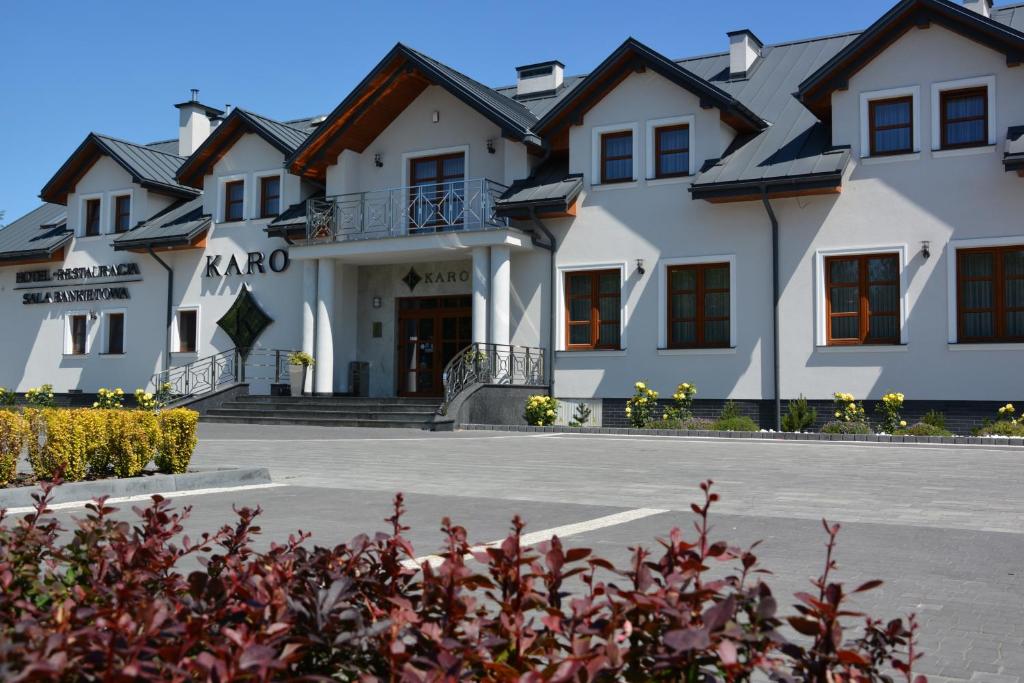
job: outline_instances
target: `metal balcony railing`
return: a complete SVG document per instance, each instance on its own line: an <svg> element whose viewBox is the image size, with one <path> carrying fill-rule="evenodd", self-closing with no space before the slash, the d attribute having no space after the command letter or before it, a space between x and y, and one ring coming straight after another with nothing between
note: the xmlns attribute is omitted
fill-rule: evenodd
<svg viewBox="0 0 1024 683"><path fill-rule="evenodd" d="M508 228L508 219L496 216L495 201L508 187L483 178L398 188L307 200L307 240L315 242L328 242L393 237L459 231L476 231Z"/></svg>
<svg viewBox="0 0 1024 683"><path fill-rule="evenodd" d="M247 351L233 348L180 366L173 367L153 375L150 381L154 393L161 393L177 400L203 395L235 383L260 380L277 384L288 381L288 357L293 352L286 350L254 348Z"/></svg>
<svg viewBox="0 0 1024 683"><path fill-rule="evenodd" d="M444 401L438 412L445 415L449 406L462 392L477 384L494 384L520 386L545 386L545 351L541 348L483 343L474 343L461 350L447 365L443 373Z"/></svg>

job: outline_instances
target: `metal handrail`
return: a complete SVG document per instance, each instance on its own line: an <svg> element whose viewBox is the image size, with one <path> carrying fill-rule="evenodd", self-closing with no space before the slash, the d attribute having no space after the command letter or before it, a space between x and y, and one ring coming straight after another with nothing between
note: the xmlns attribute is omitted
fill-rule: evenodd
<svg viewBox="0 0 1024 683"><path fill-rule="evenodd" d="M495 202L508 187L485 178L414 186L407 186L376 191L339 195L307 200L307 241L338 241L392 237L455 231L475 231L507 228L510 224L507 218L498 217Z"/></svg>
<svg viewBox="0 0 1024 683"><path fill-rule="evenodd" d="M475 343L466 347L452 358L443 370L444 401L438 411L442 415L447 414L448 407L462 393L471 387L480 384L497 384L523 386L545 386L544 353L542 348L484 343Z"/></svg>
<svg viewBox="0 0 1024 683"><path fill-rule="evenodd" d="M247 350L232 348L213 355L198 359L187 364L166 369L153 375L150 380L154 393L158 392L169 396L176 400L208 394L228 385L254 379L271 380L274 384L281 383L282 377L287 377L289 350L255 348ZM266 373L264 368L272 368L272 372Z"/></svg>

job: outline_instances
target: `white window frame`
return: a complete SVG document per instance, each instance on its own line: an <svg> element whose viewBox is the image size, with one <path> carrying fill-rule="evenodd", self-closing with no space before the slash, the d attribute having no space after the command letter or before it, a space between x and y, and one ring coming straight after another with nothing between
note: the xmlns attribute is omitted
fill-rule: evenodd
<svg viewBox="0 0 1024 683"><path fill-rule="evenodd" d="M902 347L909 344L909 336L907 326L907 315L910 305L908 290L907 258L908 244L897 244L827 249L820 249L815 252L815 345L818 350L829 350L838 349L864 351ZM883 253L897 253L899 263L900 302L899 321L899 342L897 346L888 345L874 346L870 345L828 346L827 335L826 283L825 259L829 257L879 254Z"/></svg>
<svg viewBox="0 0 1024 683"><path fill-rule="evenodd" d="M116 200L120 197L128 196L130 201L129 222L129 232L135 224L136 212L134 190L130 188L129 189L117 190L108 193L109 200L107 210L110 214L108 218L107 234L115 234L116 224ZM103 228L101 219L101 230Z"/></svg>
<svg viewBox="0 0 1024 683"><path fill-rule="evenodd" d="M249 220L252 211L251 188L253 184L247 174L235 174L218 177L217 205L215 214L218 218L217 223L237 224ZM243 193L243 216L241 221L226 221L226 184L238 181L244 182Z"/></svg>
<svg viewBox="0 0 1024 683"><path fill-rule="evenodd" d="M958 239L949 241L946 257L947 263L947 299L948 343L952 345L959 345L958 333L957 282L957 273L958 251L962 249L970 249L990 247L1002 247L1020 245L1024 245L1024 235L986 238ZM957 348L965 348L990 350L994 348L1009 350L1019 350L1024 345L1017 343L1000 343L987 344L964 344Z"/></svg>
<svg viewBox="0 0 1024 683"><path fill-rule="evenodd" d="M78 194L78 202L79 206L78 215L78 228L76 231L76 237L81 238L90 239L108 234L108 218L107 214L109 203L106 199L105 193L101 193ZM100 204L99 215L99 231L98 235L92 236L86 236L85 232L86 228L86 205L89 200L99 200Z"/></svg>
<svg viewBox="0 0 1024 683"><path fill-rule="evenodd" d="M645 121L646 133L645 139L646 143L645 155L646 178L647 184L653 184L686 182L692 178L696 173L695 139L696 115L684 115ZM689 161L688 176L665 178L656 178L656 145L655 132L659 128L684 124L688 126L689 140Z"/></svg>
<svg viewBox="0 0 1024 683"><path fill-rule="evenodd" d="M658 303L659 307L658 324L658 350L672 353L715 354L723 353L735 349L738 338L737 294L736 290L737 280L736 255L732 254L668 258L658 260ZM729 263L730 301L730 341L727 349L717 348L668 349L668 268L675 266L704 264L707 263Z"/></svg>
<svg viewBox="0 0 1024 683"><path fill-rule="evenodd" d="M284 212L286 207L284 191L285 187L283 170L279 169L258 171L253 174L252 190L253 196L252 207L253 205L253 220L265 220L272 221L275 217L262 218L260 214L262 210L262 178L277 177L279 181L279 215Z"/></svg>
<svg viewBox="0 0 1024 683"><path fill-rule="evenodd" d="M931 114L932 136L932 151L944 154L948 152L962 152L961 148L945 150L941 146L941 108L940 104L941 94L946 91L980 87L987 87L988 137L987 144L991 146L997 144L995 86L996 82L994 75L984 76L933 83L931 87Z"/></svg>
<svg viewBox="0 0 1024 683"><path fill-rule="evenodd" d="M63 355L70 357L81 357L90 355L92 349L91 328L92 328L89 311L83 310L72 310L64 312L64 328ZM77 316L85 317L86 321L85 344L85 351L82 355L73 353L73 343L71 325L71 319Z"/></svg>
<svg viewBox="0 0 1024 683"><path fill-rule="evenodd" d="M171 353L177 354L196 355L200 355L201 347L201 307L198 305L184 305L173 308L173 312L171 330ZM180 348L179 325L179 313L183 311L196 311L196 328L195 351L182 351Z"/></svg>
<svg viewBox="0 0 1024 683"><path fill-rule="evenodd" d="M860 158L865 159L877 159L894 160L907 159L919 154L921 150L921 90L919 85L865 92L860 93L860 121L861 151ZM870 102L906 96L912 96L912 121L913 129L912 152L899 155L872 157L870 153Z"/></svg>
<svg viewBox="0 0 1024 683"><path fill-rule="evenodd" d="M401 187L408 187L411 181L409 173L410 161L420 158L439 156L451 154L462 153L464 157L464 171L463 180L468 181L470 177L470 145L460 145L448 147L429 149L406 152L401 155L401 159L402 167L401 172L402 182Z"/></svg>
<svg viewBox="0 0 1024 683"><path fill-rule="evenodd" d="M627 292L626 288L627 274L627 262L623 261L615 262L568 264L561 264L557 266L558 275L556 283L556 289L558 305L555 318L557 326L556 335L556 351L569 354L579 354L584 356L623 355L627 349L627 333L629 308L627 302ZM565 279L567 273L604 270L613 270L618 269L620 273L620 349L570 350L567 347L566 332Z"/></svg>
<svg viewBox="0 0 1024 683"><path fill-rule="evenodd" d="M635 187L639 177L639 170L644 162L641 154L640 125L636 121L596 126L591 129L592 137L592 174L590 178L590 186L594 189L621 189ZM605 184L601 182L601 136L608 133L615 133L629 131L632 135L632 180Z"/></svg>
<svg viewBox="0 0 1024 683"><path fill-rule="evenodd" d="M116 358L126 356L128 351L128 346L127 342L128 330L127 322L128 320L127 309L121 308L116 309L109 309L101 311L100 316L100 334L101 356ZM109 317L114 314L122 314L124 322L122 329L122 346L123 352L120 354L111 354L109 347Z"/></svg>

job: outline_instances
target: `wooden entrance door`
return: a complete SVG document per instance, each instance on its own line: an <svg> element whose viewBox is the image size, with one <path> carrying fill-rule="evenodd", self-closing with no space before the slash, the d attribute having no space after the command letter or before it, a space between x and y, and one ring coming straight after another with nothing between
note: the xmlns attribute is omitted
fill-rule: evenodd
<svg viewBox="0 0 1024 683"><path fill-rule="evenodd" d="M443 371L449 361L460 351L471 343L472 327L471 299L469 295L404 298L398 300L398 395L403 396L435 397L443 395Z"/></svg>

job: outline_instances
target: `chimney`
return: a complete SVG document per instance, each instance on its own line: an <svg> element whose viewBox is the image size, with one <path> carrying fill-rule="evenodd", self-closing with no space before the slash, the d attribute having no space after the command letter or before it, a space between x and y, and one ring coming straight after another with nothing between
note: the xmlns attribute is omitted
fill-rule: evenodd
<svg viewBox="0 0 1024 683"><path fill-rule="evenodd" d="M993 5L992 0L964 0L964 5L965 7L982 15L987 18L990 18Z"/></svg>
<svg viewBox="0 0 1024 683"><path fill-rule="evenodd" d="M737 79L745 78L762 54L763 44L751 30L747 29L730 32L727 35L730 41L730 78Z"/></svg>
<svg viewBox="0 0 1024 683"><path fill-rule="evenodd" d="M564 65L556 60L516 67L517 77L516 97L528 97L532 95L546 94L556 90L562 85L564 77Z"/></svg>
<svg viewBox="0 0 1024 683"><path fill-rule="evenodd" d="M183 156L190 156L205 141L214 126L212 122L225 112L198 102L198 89L191 89L191 100L174 105L179 111L179 134L178 155Z"/></svg>

